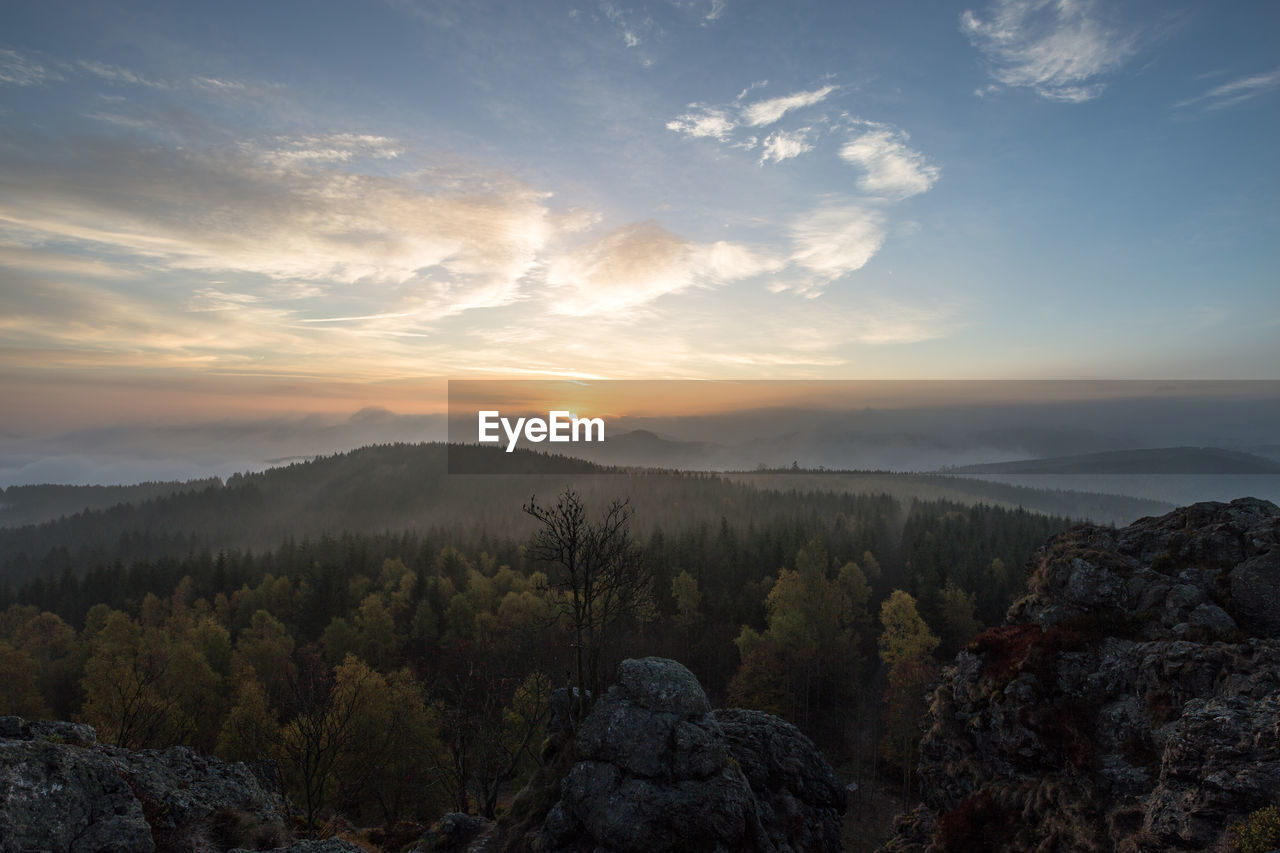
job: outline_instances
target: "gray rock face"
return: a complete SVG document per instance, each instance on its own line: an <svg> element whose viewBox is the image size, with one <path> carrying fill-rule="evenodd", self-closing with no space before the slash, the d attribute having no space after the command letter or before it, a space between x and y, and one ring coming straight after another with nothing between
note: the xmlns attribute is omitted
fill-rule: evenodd
<svg viewBox="0 0 1280 853"><path fill-rule="evenodd" d="M656 853L663 851L840 851L839 827L844 807L844 789L814 745L791 725L766 714L743 711L712 712L704 692L691 672L673 660L649 658L622 662L619 682L600 699L580 728L575 742L578 758L561 785L561 798L543 822L542 850Z"/></svg>
<svg viewBox="0 0 1280 853"><path fill-rule="evenodd" d="M10 717L0 719L0 853L77 853L97 851L127 853L190 848L212 831L206 823L216 813L234 814L263 838L283 836L284 820L277 791L243 764L228 764L181 747L136 752L96 745L96 734L90 726L53 722L27 722Z"/></svg>
<svg viewBox="0 0 1280 853"><path fill-rule="evenodd" d="M105 748L136 797L147 807L154 835L162 836L198 822L220 809L229 809L244 813L257 823L284 825L279 794L243 763L225 763L218 759L200 755L186 747L173 747L165 750L142 750L134 752L117 748Z"/></svg>
<svg viewBox="0 0 1280 853"><path fill-rule="evenodd" d="M1000 852L1036 849L1150 851L1224 849L1228 824L1276 801L1280 775L1280 509L1266 501L1197 504L1120 529L1078 527L1048 542L1033 558L1029 594L1012 607L1005 626L987 631L947 670L931 705L920 768L926 805L902 820L886 850L904 851L980 849Z"/></svg>
<svg viewBox="0 0 1280 853"><path fill-rule="evenodd" d="M331 838L323 840L306 840L296 841L287 846L274 848L266 853L364 853L363 849L355 844L338 838ZM255 853L249 850L237 848L228 853Z"/></svg>
<svg viewBox="0 0 1280 853"><path fill-rule="evenodd" d="M124 853L153 853L155 846L143 809L109 757L102 752L41 740L0 739L0 850L4 853L67 853L83 851L120 851Z"/></svg>
<svg viewBox="0 0 1280 853"><path fill-rule="evenodd" d="M491 829L491 822L481 817L458 812L443 815L412 847L411 853L464 853L481 834Z"/></svg>
<svg viewBox="0 0 1280 853"><path fill-rule="evenodd" d="M712 715L724 731L729 750L747 778L756 800L762 826L779 851L840 850L841 827L847 790L812 742L791 724L764 712L738 709L716 710Z"/></svg>

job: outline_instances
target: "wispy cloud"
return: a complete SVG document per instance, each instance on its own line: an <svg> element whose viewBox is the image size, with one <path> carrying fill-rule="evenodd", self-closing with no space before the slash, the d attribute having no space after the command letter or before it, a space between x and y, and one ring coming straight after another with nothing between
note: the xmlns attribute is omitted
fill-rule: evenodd
<svg viewBox="0 0 1280 853"><path fill-rule="evenodd" d="M791 112L820 103L836 90L835 86L827 85L814 90L798 92L773 98L744 103L746 96L756 88L768 84L759 82L744 89L733 102L727 105L716 106L694 103L688 104L687 111L666 124L669 130L691 137L713 138L725 142L738 127L761 127L774 124Z"/></svg>
<svg viewBox="0 0 1280 853"><path fill-rule="evenodd" d="M629 49L638 47L642 42L645 35L655 30L656 26L652 18L646 17L641 18L613 3L605 1L599 4L600 10L615 29L625 47Z"/></svg>
<svg viewBox="0 0 1280 853"><path fill-rule="evenodd" d="M38 85L48 81L61 79L60 75L50 69L44 64L23 53L9 49L0 49L0 85L25 86Z"/></svg>
<svg viewBox="0 0 1280 853"><path fill-rule="evenodd" d="M820 285L862 268L883 245L886 234L883 215L876 209L855 205L823 207L800 217L791 225L790 232L794 248L791 260L802 267L818 275Z"/></svg>
<svg viewBox="0 0 1280 853"><path fill-rule="evenodd" d="M668 129L688 137L713 139L728 148L755 152L760 167L806 156L831 139L842 139L837 156L861 171L856 183L859 193L827 193L809 211L774 224L791 239L787 262L778 268L767 286L773 293L790 292L812 299L823 294L831 283L862 268L883 247L893 203L927 192L939 179L942 169L921 152L909 146L910 135L893 125L856 118L843 111L828 110L801 126L784 121L789 114L821 103L840 88L832 84L773 98L747 100L754 92L768 84L762 81L746 87L727 105L690 104L688 111L667 124ZM771 127L767 134L749 132L757 127Z"/></svg>
<svg viewBox="0 0 1280 853"><path fill-rule="evenodd" d="M667 129L694 138L712 138L721 141L727 141L732 131L738 126L738 122L727 109L693 103L688 106L688 111L666 123Z"/></svg>
<svg viewBox="0 0 1280 853"><path fill-rule="evenodd" d="M556 299L554 309L558 313L576 315L613 313L651 302L662 296L696 286L713 286L741 280L778 267L778 263L743 245L720 241L709 244L694 243L671 233L655 222L650 221L620 228L601 238L550 260L546 278L550 287L563 290L563 297Z"/></svg>
<svg viewBox="0 0 1280 853"><path fill-rule="evenodd" d="M262 104L277 103L284 87L279 84L211 77L199 74L163 77L147 74L137 70L88 59L70 61L53 58L36 58L30 54L10 49L0 49L0 85L27 86L77 82L91 79L117 87L137 87L157 93L176 93L199 97L212 97L218 100ZM126 100L122 95L100 92L99 96L110 103ZM115 116L123 123L126 118Z"/></svg>
<svg viewBox="0 0 1280 853"><path fill-rule="evenodd" d="M175 85L169 81L153 78L133 70L96 61L82 60L75 64L82 70L100 79L113 83L143 86L154 89L172 89Z"/></svg>
<svg viewBox="0 0 1280 853"><path fill-rule="evenodd" d="M520 279L532 270L555 227L545 194L493 174L455 175L449 190L431 186L408 164L392 175L371 175L347 166L361 158L392 158L401 145L379 135L333 134L243 142L233 147L138 148L88 139L67 146L67 160L54 163L9 159L1 172L9 190L0 205L0 222L45 241L72 241L173 269L252 274L279 281L307 281L325 284L399 285L430 282L430 310L445 314L482 304L503 304L519 297Z"/></svg>
<svg viewBox="0 0 1280 853"><path fill-rule="evenodd" d="M1215 110L1230 107L1267 93L1280 87L1280 67L1271 71L1240 78L1218 86L1202 94L1175 104L1179 108L1197 105L1209 110Z"/></svg>
<svg viewBox="0 0 1280 853"><path fill-rule="evenodd" d="M337 134L313 135L293 138L278 137L273 145L259 148L257 154L263 160L284 169L295 168L308 162L321 163L345 163L362 156L377 159L393 159L404 153L403 144L387 137L365 134L339 133Z"/></svg>
<svg viewBox="0 0 1280 853"><path fill-rule="evenodd" d="M904 132L884 125L872 124L869 129L852 138L841 147L840 154L842 159L866 171L859 181L859 186L864 192L882 196L904 198L923 193L932 187L940 175L939 167L931 163L923 154L908 147L909 136Z"/></svg>
<svg viewBox="0 0 1280 853"><path fill-rule="evenodd" d="M1135 34L1104 20L1092 0L994 0L983 17L968 9L961 17L961 29L990 62L990 75L1003 86L1030 88L1042 97L1065 102L1084 102L1100 95L1106 85L1098 78L1119 68L1135 52Z"/></svg>
<svg viewBox="0 0 1280 853"><path fill-rule="evenodd" d="M809 138L810 128L803 128L796 131L778 131L772 134L765 139L760 160L761 165L768 162L779 162L799 156L813 149L813 145Z"/></svg>
<svg viewBox="0 0 1280 853"><path fill-rule="evenodd" d="M827 85L814 90L799 92L784 96L755 102L744 107L742 113L744 120L748 125L757 127L773 124L789 112L817 104L822 101L835 90L835 86Z"/></svg>

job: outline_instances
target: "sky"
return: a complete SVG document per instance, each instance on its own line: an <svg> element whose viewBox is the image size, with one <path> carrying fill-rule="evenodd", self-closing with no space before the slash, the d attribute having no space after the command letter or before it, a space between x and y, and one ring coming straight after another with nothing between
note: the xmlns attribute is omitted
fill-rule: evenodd
<svg viewBox="0 0 1280 853"><path fill-rule="evenodd" d="M448 378L742 379L1280 379L1280 50L1280 4L1039 0L748 3L741 0L514 2L427 0L184 3L43 1L0 6L0 396L0 440L110 427L346 416L363 409L410 415L440 411Z"/></svg>

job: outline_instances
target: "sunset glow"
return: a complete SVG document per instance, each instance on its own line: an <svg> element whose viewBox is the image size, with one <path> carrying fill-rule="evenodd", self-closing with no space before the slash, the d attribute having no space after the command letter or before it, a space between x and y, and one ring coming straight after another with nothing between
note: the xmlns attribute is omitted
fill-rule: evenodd
<svg viewBox="0 0 1280 853"><path fill-rule="evenodd" d="M444 412L447 379L945 379L1278 378L1280 185L1273 152L1280 108L1276 4L1053 3L999 0L943 10L927 4L760 4L712 2L509 4L401 0L378 4L11 3L0 16L0 428L12 439L98 427L348 416L372 407L410 416ZM673 401L636 399L632 411L671 410Z"/></svg>

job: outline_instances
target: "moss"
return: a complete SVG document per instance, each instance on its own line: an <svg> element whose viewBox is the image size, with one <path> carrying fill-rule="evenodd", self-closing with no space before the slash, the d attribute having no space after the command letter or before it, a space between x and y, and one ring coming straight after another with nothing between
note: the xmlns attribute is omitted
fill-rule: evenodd
<svg viewBox="0 0 1280 853"><path fill-rule="evenodd" d="M1003 683L1013 676L1025 662L1032 648L1041 642L1044 633L1039 626L1032 624L1009 626L999 626L987 629L974 640L969 649L983 657L982 675Z"/></svg>

